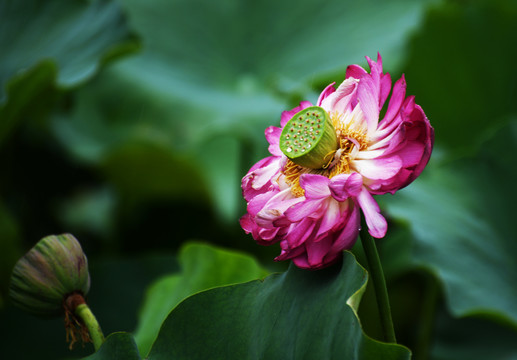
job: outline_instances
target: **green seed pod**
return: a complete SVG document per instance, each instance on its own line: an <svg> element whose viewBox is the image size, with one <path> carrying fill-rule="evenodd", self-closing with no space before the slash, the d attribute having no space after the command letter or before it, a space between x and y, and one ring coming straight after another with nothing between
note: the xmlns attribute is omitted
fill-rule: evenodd
<svg viewBox="0 0 517 360"><path fill-rule="evenodd" d="M86 296L90 287L90 279L88 268L87 259L78 241L70 234L48 236L42 239L26 254L16 263L12 274L9 295L14 304L26 311L36 315L47 316L55 316L63 313L63 302L66 296L72 293L80 293Z"/></svg>
<svg viewBox="0 0 517 360"><path fill-rule="evenodd" d="M318 106L313 106L305 109L294 115L286 124L281 133L279 145L282 152L291 160L295 163L306 168L321 169L330 162L334 153L338 148L338 142L335 130L328 114L324 109Z"/></svg>

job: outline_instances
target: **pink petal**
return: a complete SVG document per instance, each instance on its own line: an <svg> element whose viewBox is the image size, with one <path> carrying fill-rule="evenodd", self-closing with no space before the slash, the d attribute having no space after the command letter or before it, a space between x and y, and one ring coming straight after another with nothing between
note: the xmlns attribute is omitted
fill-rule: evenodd
<svg viewBox="0 0 517 360"><path fill-rule="evenodd" d="M331 94L322 101L321 105L326 111L330 113L336 111L340 113L344 113L347 109L351 108L351 102L355 95L356 90L357 86L357 79L347 79L342 82L335 92Z"/></svg>
<svg viewBox="0 0 517 360"><path fill-rule="evenodd" d="M279 147L279 140L281 135L282 129L278 127L273 126L269 126L271 127L266 128L265 133L266 140L267 140L269 144L270 144L268 149L271 154L275 156L283 156L283 154Z"/></svg>
<svg viewBox="0 0 517 360"><path fill-rule="evenodd" d="M314 228L316 224L314 220L306 218L301 221L301 222L296 224L292 229L290 229L286 237L290 247L295 247L299 246L307 240L311 235Z"/></svg>
<svg viewBox="0 0 517 360"><path fill-rule="evenodd" d="M360 227L360 214L358 206L352 206L348 208L350 212L345 226L332 246L331 252L340 252L346 249L350 249L354 244L357 239Z"/></svg>
<svg viewBox="0 0 517 360"><path fill-rule="evenodd" d="M275 193L268 199L266 203L262 205L263 201L263 197L258 196L248 203L248 211L251 215L255 214L255 222L260 226L267 228L271 228L278 225L274 224L278 219L284 217L284 212L290 207L304 200L303 198L293 196L289 188L285 189L285 190Z"/></svg>
<svg viewBox="0 0 517 360"><path fill-rule="evenodd" d="M358 173L364 177L375 180L381 180L388 179L394 176L401 169L402 165L402 160L397 156L391 156L393 157L379 159L367 160L354 160L352 164L354 168Z"/></svg>
<svg viewBox="0 0 517 360"><path fill-rule="evenodd" d="M350 174L342 174L335 176L330 180L329 187L332 197L338 201L344 201L350 197L356 196L361 190L363 182L363 179L361 175L357 173L352 173Z"/></svg>
<svg viewBox="0 0 517 360"><path fill-rule="evenodd" d="M250 215L247 213L241 217L239 221L240 225L247 234L251 233L254 225L256 224L252 221L252 220Z"/></svg>
<svg viewBox="0 0 517 360"><path fill-rule="evenodd" d="M393 193L411 183L423 170L429 160L433 145L434 139L434 131L425 115L420 107L414 103L414 97L410 96L404 102L401 106L401 110L394 120L384 129L377 132L375 137L384 136L372 145L371 148L379 148L382 153L382 159L398 157L402 161L401 169L391 178L372 182L368 182L368 186L373 194L383 194L388 192ZM357 158L364 158L369 152L360 152Z"/></svg>
<svg viewBox="0 0 517 360"><path fill-rule="evenodd" d="M292 222L297 222L301 221L306 218L318 218L322 216L318 211L322 206L321 200L305 200L293 206L286 211L285 214L288 220Z"/></svg>
<svg viewBox="0 0 517 360"><path fill-rule="evenodd" d="M308 107L313 106L311 105L313 104L308 101L302 101L299 106L289 111L283 111L281 115L281 127L283 128L288 121L297 113L302 110Z"/></svg>
<svg viewBox="0 0 517 360"><path fill-rule="evenodd" d="M298 267L302 269L311 269L311 267L308 261L307 257L307 253L304 253L296 257L292 258L293 263ZM279 259L278 257L274 259L276 260Z"/></svg>
<svg viewBox="0 0 517 360"><path fill-rule="evenodd" d="M416 142L410 142L396 154L401 158L403 162L403 166L407 168L420 164L424 154L425 148L424 144Z"/></svg>
<svg viewBox="0 0 517 360"><path fill-rule="evenodd" d="M308 261L311 268L320 268L326 265L323 261L324 257L329 251L332 245L332 237L325 237L323 240L318 242L310 241L306 243L307 255Z"/></svg>
<svg viewBox="0 0 517 360"><path fill-rule="evenodd" d="M281 228L277 228L267 229L263 228L259 230L259 234L260 238L256 239L260 244L267 245L271 245L271 243L274 243L278 241L277 235L280 229Z"/></svg>
<svg viewBox="0 0 517 360"><path fill-rule="evenodd" d="M361 79L363 75L367 74L367 71L363 68L361 66L357 65L354 64L347 67L346 72L346 79L351 78L357 79Z"/></svg>
<svg viewBox="0 0 517 360"><path fill-rule="evenodd" d="M322 101L326 98L331 94L335 92L335 87L334 89L335 82L333 82L326 87L320 95L317 102L317 106L321 106Z"/></svg>
<svg viewBox="0 0 517 360"><path fill-rule="evenodd" d="M266 204L275 194L276 193L272 191L266 193L260 194L256 196L249 201L247 205L247 211L250 215L250 216L254 217L263 209Z"/></svg>
<svg viewBox="0 0 517 360"><path fill-rule="evenodd" d="M306 255L305 251L305 247L301 246L299 247L291 248L288 243L287 240L282 240L281 242L280 240L281 253L277 258L276 256L275 261L278 261L290 259L300 256Z"/></svg>
<svg viewBox="0 0 517 360"><path fill-rule="evenodd" d="M325 176L313 174L302 174L300 177L300 185L305 191L305 197L309 199L319 199L327 197L331 195L328 185L330 180Z"/></svg>
<svg viewBox="0 0 517 360"><path fill-rule="evenodd" d="M390 101L385 115L383 119L380 124L380 129L386 128L399 113L400 109L405 97L406 91L406 87L407 87L404 75L395 83Z"/></svg>
<svg viewBox="0 0 517 360"><path fill-rule="evenodd" d="M368 135L374 134L377 129L379 118L379 89L378 85L370 75L366 75L361 78L358 86L357 95L360 107L366 119L368 128Z"/></svg>
<svg viewBox="0 0 517 360"><path fill-rule="evenodd" d="M402 121L394 121L391 123L398 123L398 128L389 130L392 132L387 133L382 131L382 136L381 131L377 131L374 137L370 139L370 145L365 152L370 152L374 150L382 150L383 154L388 148L393 148L393 143L399 144L401 142L406 140L403 131L402 125ZM371 158L362 154L360 154L362 158Z"/></svg>
<svg viewBox="0 0 517 360"><path fill-rule="evenodd" d="M265 166L260 168L255 169L250 175L252 176L252 180L251 184L252 188L256 190L261 188L269 182L280 170L280 163L281 158L273 158L271 162Z"/></svg>
<svg viewBox="0 0 517 360"><path fill-rule="evenodd" d="M379 52L377 55L377 62L373 61L372 59L367 56L365 57L367 60L368 64L370 68L370 72L372 76L375 80L380 80L381 76L383 72L382 58Z"/></svg>
<svg viewBox="0 0 517 360"><path fill-rule="evenodd" d="M390 74L383 74L385 75L381 75L380 85L379 104L379 109L383 109L382 108L385 102L388 97L391 90L391 78Z"/></svg>
<svg viewBox="0 0 517 360"><path fill-rule="evenodd" d="M327 206L323 216L321 222L320 226L316 235L316 241L324 234L330 231L336 227L340 222L340 207L338 202L331 199L327 200Z"/></svg>
<svg viewBox="0 0 517 360"><path fill-rule="evenodd" d="M385 236L387 229L387 223L384 217L380 214L380 210L378 204L366 188L364 188L359 194L357 198L358 203L362 210L368 227L369 232L373 237L377 238L381 238Z"/></svg>

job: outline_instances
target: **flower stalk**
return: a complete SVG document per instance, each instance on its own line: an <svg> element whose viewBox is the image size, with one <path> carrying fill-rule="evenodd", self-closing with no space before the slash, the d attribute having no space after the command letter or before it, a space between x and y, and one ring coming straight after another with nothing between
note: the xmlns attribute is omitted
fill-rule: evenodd
<svg viewBox="0 0 517 360"><path fill-rule="evenodd" d="M369 234L368 229L363 218L360 234L361 242L367 259L369 271L374 288L378 309L380 315L381 325L383 332L385 341L391 343L396 343L396 339L389 300L383 269L377 249L373 237Z"/></svg>
<svg viewBox="0 0 517 360"><path fill-rule="evenodd" d="M101 329L99 324L96 318L86 303L78 306L75 311L75 315L79 317L87 327L89 333L96 352L100 347L104 341L104 336Z"/></svg>
<svg viewBox="0 0 517 360"><path fill-rule="evenodd" d="M72 348L79 335L82 339L83 343L92 342L96 351L98 350L104 341L104 336L100 326L96 318L91 310L86 303L85 299L81 293L71 293L65 300L63 304L65 311L65 326L67 333L67 339L70 343L70 348Z"/></svg>

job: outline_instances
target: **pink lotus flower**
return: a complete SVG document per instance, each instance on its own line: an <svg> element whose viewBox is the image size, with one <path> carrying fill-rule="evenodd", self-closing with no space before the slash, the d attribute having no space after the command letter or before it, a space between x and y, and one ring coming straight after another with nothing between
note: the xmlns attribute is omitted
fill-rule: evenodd
<svg viewBox="0 0 517 360"><path fill-rule="evenodd" d="M346 78L336 90L331 83L320 95L316 107L306 100L291 111L284 111L281 116L281 128L272 126L266 129L265 134L271 155L255 164L242 180L243 195L247 203L247 213L240 220L241 225L259 244L268 245L280 242L281 252L276 261L291 259L300 268L318 269L329 265L341 257L343 250L352 248L357 238L360 227L360 208L364 214L369 233L376 238L384 237L387 230L387 223L372 195L393 193L409 184L420 174L430 158L434 139L434 131L420 106L415 103L413 95L406 98L406 84L404 76L395 83L384 118L379 122L379 114L391 90L391 75L383 73L381 56L376 62L367 57L371 73L356 65L348 66L346 73ZM321 140L331 151L319 149L321 155L306 155L305 160L290 153L311 151L312 141L320 141L313 129L323 130L319 124L330 123L333 140ZM326 123L319 120L323 118L328 119Z"/></svg>

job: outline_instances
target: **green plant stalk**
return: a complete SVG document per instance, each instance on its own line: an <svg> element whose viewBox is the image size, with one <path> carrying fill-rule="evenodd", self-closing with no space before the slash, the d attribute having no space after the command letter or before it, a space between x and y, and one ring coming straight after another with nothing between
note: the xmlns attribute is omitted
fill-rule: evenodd
<svg viewBox="0 0 517 360"><path fill-rule="evenodd" d="M94 315L90 309L87 305L83 303L83 304L79 305L75 310L75 315L79 317L83 321L86 326L88 330L94 346L96 352L98 350L104 341L104 336L97 320Z"/></svg>
<svg viewBox="0 0 517 360"><path fill-rule="evenodd" d="M382 327L385 341L391 343L396 343L396 339L391 312L388 295L384 274L376 246L373 238L368 232L367 227L363 219L360 235L362 245L368 262L369 274L371 277L375 293Z"/></svg>

